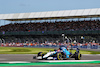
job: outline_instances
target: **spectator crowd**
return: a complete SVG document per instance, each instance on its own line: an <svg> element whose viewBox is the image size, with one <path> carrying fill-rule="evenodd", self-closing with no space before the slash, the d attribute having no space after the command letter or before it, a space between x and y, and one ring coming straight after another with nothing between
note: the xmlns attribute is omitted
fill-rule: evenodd
<svg viewBox="0 0 100 67"><path fill-rule="evenodd" d="M23 31L21 32L28 31L61 31L65 30L72 31L78 31L82 30L83 31L87 31L100 30L100 21L98 20L93 20L89 21L83 20L85 21L60 21L50 22L46 22L40 23L42 22L32 23L33 22L27 23L12 23L2 26L0 26L0 32L5 32L3 33L8 32L18 32ZM65 45L69 46L67 45L72 44L72 46L81 46L79 47L84 46L98 46L99 45L100 47L100 43L94 43L90 42L86 43L59 43L61 42L57 43L52 42L54 43L50 42L44 43L33 42L35 43L24 43L20 42L22 43L18 42L19 43L13 42L9 42L11 43L8 42L6 43L1 43L1 46L23 46L21 47L26 46L38 47L36 46L43 47L53 47L51 46L56 47L61 45Z"/></svg>
<svg viewBox="0 0 100 67"><path fill-rule="evenodd" d="M33 23L29 22L31 23L11 23L0 27L0 32L5 31L5 32L9 32L14 31L14 32L25 31L54 31L67 30L71 31L84 30L82 31L90 30L88 31L95 30L100 30L100 21L99 20L87 21L83 20L85 21L62 21L48 22L39 23L41 22Z"/></svg>

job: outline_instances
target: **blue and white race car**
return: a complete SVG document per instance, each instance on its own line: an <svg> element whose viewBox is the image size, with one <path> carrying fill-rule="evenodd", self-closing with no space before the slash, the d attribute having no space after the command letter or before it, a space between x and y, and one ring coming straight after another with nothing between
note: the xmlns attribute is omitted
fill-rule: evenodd
<svg viewBox="0 0 100 67"><path fill-rule="evenodd" d="M73 55L72 53L68 51L69 50L65 48L67 47L61 47L57 50L51 51L45 54L42 52L40 52L36 55L38 56L33 56L33 59L44 60L62 60L71 58L75 58L75 60L80 60L81 59L81 55L78 48L77 48L75 53Z"/></svg>

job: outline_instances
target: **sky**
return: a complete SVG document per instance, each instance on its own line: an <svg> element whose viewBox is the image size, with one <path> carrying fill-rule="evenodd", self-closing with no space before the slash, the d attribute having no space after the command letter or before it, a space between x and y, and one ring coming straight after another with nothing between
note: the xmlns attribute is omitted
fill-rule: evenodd
<svg viewBox="0 0 100 67"><path fill-rule="evenodd" d="M100 8L100 0L0 0L0 14L4 14L15 13L21 13L36 12L51 11L67 10L82 9L87 9L96 8ZM3 25L7 24L7 20L6 22L1 20L0 22L3 22L1 23L0 24L0 26ZM10 23L9 20L8 23Z"/></svg>
<svg viewBox="0 0 100 67"><path fill-rule="evenodd" d="M51 11L66 10L83 9L87 9L96 8L100 8L100 0L0 0L0 14L4 14L15 13L23 13L32 12L36 12Z"/></svg>

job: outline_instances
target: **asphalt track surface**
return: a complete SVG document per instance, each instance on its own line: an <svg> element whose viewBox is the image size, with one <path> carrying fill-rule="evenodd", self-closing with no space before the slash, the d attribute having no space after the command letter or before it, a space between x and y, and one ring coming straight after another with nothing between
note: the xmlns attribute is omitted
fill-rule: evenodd
<svg viewBox="0 0 100 67"><path fill-rule="evenodd" d="M19 61L32 62L39 62L43 60L37 60L33 59L33 56L35 56L35 54L0 54L0 62L8 62ZM68 66L69 67L74 67L72 66L77 67L100 67L100 64L91 64L93 65L89 64L81 64L77 65L47 65L49 66L45 65L39 66L33 66L36 67L64 67ZM100 60L100 54L98 55L90 55L84 54L86 55L83 54L81 59L84 60ZM16 66L17 67L34 67L32 66ZM74 60L74 58L70 58L72 59L68 59L70 60ZM9 67L11 66L6 66ZM15 67L15 66L14 66L14 67Z"/></svg>
<svg viewBox="0 0 100 67"><path fill-rule="evenodd" d="M24 61L33 62L37 62L38 60L33 59L33 56L37 56L34 54L0 54L0 61ZM92 55L94 54L89 55L87 54L83 54L81 59L84 60L100 60L100 54L94 55L96 54ZM70 58L69 60L74 60L74 58ZM39 59L39 61L40 61L40 60Z"/></svg>

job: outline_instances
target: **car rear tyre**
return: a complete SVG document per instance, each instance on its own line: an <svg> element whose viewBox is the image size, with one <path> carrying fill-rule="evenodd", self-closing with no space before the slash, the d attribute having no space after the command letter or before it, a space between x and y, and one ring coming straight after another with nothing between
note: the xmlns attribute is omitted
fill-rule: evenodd
<svg viewBox="0 0 100 67"><path fill-rule="evenodd" d="M40 56L41 56L43 60L44 53L43 52L39 52L37 56L37 57Z"/></svg>
<svg viewBox="0 0 100 67"><path fill-rule="evenodd" d="M40 55L44 52L40 52L36 55L38 56L42 56Z"/></svg>
<svg viewBox="0 0 100 67"><path fill-rule="evenodd" d="M57 56L58 61L59 60L63 60L63 57L61 53L58 53Z"/></svg>
<svg viewBox="0 0 100 67"><path fill-rule="evenodd" d="M78 53L76 54L75 55L75 60L80 60L81 59L81 55L82 54Z"/></svg>

